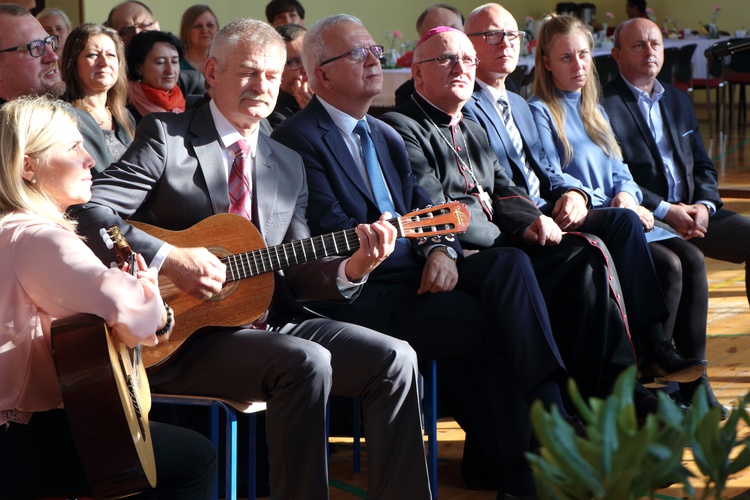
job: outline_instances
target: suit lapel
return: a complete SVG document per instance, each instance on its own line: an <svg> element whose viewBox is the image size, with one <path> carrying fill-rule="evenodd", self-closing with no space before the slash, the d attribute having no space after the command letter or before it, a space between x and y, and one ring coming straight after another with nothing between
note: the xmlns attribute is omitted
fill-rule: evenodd
<svg viewBox="0 0 750 500"><path fill-rule="evenodd" d="M681 162L683 157L682 145L682 141L678 134L678 129L675 121L674 120L674 114L666 109L670 104L674 105L676 103L669 103L669 95L666 91L659 102L662 118L666 125L667 133L671 141L676 158L679 158Z"/></svg>
<svg viewBox="0 0 750 500"><path fill-rule="evenodd" d="M518 184L522 181L524 189L528 192L528 187L525 175L518 175L515 173L520 173L524 171L520 157L513 144L502 120L502 116L499 116L492 101L478 85L472 97L476 100L478 110L484 115L486 123L491 125L500 141L506 157L514 165L505 167L507 175Z"/></svg>
<svg viewBox="0 0 750 500"><path fill-rule="evenodd" d="M269 222L269 218L275 211L275 205L278 198L278 177L273 170L279 165L270 146L270 139L261 134L259 135L258 144L255 161L255 165L253 183L253 204L255 221L262 235L266 235L271 229ZM263 199L263 203L259 203L260 197L260 193L262 193Z"/></svg>
<svg viewBox="0 0 750 500"><path fill-rule="evenodd" d="M350 180L356 190L372 203L377 206L369 190L364 188L366 185L359 170L357 169L355 161L339 130L328 113L320 102L315 97L308 105L318 123L319 128L323 130L322 137L331 154L335 161ZM380 158L380 151L378 151L378 157Z"/></svg>
<svg viewBox="0 0 750 500"><path fill-rule="evenodd" d="M190 125L191 141L200 170L206 182L209 197L211 201L214 213L228 213L229 204L227 175L221 159L223 152L208 103L196 110Z"/></svg>
<svg viewBox="0 0 750 500"><path fill-rule="evenodd" d="M619 74L614 84L617 85L617 89L624 102L625 106L633 120L636 124L651 153L654 158L660 158L661 156L652 133L641 111L638 107L637 101L631 90Z"/></svg>

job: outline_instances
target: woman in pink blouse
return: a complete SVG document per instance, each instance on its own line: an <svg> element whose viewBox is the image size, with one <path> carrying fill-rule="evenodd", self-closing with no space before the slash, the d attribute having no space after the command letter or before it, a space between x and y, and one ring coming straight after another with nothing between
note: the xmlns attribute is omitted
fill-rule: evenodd
<svg viewBox="0 0 750 500"><path fill-rule="evenodd" d="M0 112L0 231L0 413L0 498L35 498L40 496L85 495L90 493L67 423L51 351L50 324L55 319L83 312L101 316L117 336L129 346L156 344L158 332L167 325L167 311L159 293L155 268L132 275L103 265L75 233L75 223L65 216L66 208L90 199L92 157L85 150L74 118L63 103L40 98L26 98L4 104ZM155 451L158 488L143 494L142 498L211 498L216 470L216 455L211 443L195 432L152 422L152 438ZM146 268L143 258L139 256L140 268Z"/></svg>

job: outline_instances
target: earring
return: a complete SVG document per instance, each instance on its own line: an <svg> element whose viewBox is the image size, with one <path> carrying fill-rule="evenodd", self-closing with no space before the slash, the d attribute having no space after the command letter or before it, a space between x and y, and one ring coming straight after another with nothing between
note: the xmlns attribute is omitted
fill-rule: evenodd
<svg viewBox="0 0 750 500"><path fill-rule="evenodd" d="M34 177L31 179L31 183L34 184L38 183L37 182L37 178L35 177Z"/></svg>

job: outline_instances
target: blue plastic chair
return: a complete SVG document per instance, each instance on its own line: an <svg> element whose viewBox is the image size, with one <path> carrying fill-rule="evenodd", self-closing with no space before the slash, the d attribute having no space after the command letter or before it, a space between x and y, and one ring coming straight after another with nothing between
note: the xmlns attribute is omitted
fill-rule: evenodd
<svg viewBox="0 0 750 500"><path fill-rule="evenodd" d="M225 500L237 500L237 412L247 414L249 419L248 491L247 496L248 500L256 500L256 450L257 442L256 435L257 423L255 414L266 409L266 404L262 402L246 403L211 397L163 394L152 394L152 403L192 406L203 406L210 407L211 411L210 419L211 423L211 439L215 447L219 450L219 408L223 409L226 416L225 455ZM218 483L214 493L214 500L218 499Z"/></svg>

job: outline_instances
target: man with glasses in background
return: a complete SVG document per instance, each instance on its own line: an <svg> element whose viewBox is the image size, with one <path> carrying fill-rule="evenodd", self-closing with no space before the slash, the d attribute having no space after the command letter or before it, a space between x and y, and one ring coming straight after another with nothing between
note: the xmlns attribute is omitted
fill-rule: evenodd
<svg viewBox="0 0 750 500"><path fill-rule="evenodd" d="M159 21L155 20L151 9L145 4L137 0L127 0L112 8L104 25L117 31L126 49L134 36L144 31L160 31ZM205 80L199 70L181 70L179 75L178 84L184 96L201 96L205 94Z"/></svg>
<svg viewBox="0 0 750 500"><path fill-rule="evenodd" d="M275 27L276 31L283 37L286 46L287 54L278 97L274 110L267 119L273 128L308 104L313 94L310 89L307 76L303 67L301 55L304 36L306 31L304 27L296 24L284 24Z"/></svg>
<svg viewBox="0 0 750 500"><path fill-rule="evenodd" d="M57 35L48 35L37 19L32 16L29 10L14 4L0 4L0 103L26 95L42 95L49 94L57 98L65 91L65 85L61 79L57 64L58 58L54 51L59 47Z"/></svg>
<svg viewBox="0 0 750 500"><path fill-rule="evenodd" d="M145 31L156 31L160 30L159 22L154 19L151 9L143 3L137 0L128 0L119 4L112 8L104 25L114 29L117 31L126 49L134 36L139 33Z"/></svg>
<svg viewBox="0 0 750 500"><path fill-rule="evenodd" d="M49 95L57 98L65 92L65 83L61 80L58 68L58 57L54 50L59 47L57 35L48 35L40 23L28 10L13 4L0 4L0 105L5 102L22 96L35 95ZM93 142L100 140L101 134L99 126L89 113L69 105L68 110L77 118L78 128L84 140L84 146L98 164L105 161L96 154L97 149L89 146Z"/></svg>

